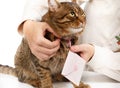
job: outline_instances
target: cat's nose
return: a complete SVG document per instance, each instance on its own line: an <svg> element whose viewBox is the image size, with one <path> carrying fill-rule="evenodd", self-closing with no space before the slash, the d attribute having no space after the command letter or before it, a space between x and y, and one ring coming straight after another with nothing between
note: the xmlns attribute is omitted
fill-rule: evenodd
<svg viewBox="0 0 120 88"><path fill-rule="evenodd" d="M79 28L82 28L83 27L83 23L80 23L79 26Z"/></svg>
<svg viewBox="0 0 120 88"><path fill-rule="evenodd" d="M80 26L84 27L86 23L86 17L84 13L82 16L81 14L81 17L79 19L81 23L80 22Z"/></svg>

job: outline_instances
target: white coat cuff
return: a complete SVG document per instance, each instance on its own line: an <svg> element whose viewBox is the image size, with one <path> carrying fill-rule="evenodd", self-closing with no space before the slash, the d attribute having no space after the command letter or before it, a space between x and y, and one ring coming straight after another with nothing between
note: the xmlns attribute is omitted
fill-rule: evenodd
<svg viewBox="0 0 120 88"><path fill-rule="evenodd" d="M91 60L87 63L92 69L93 67L93 70L104 67L106 62L107 62L106 59L104 59L106 55L102 55L105 54L109 53L108 52L108 49L104 49L103 51L103 48L98 46L94 45L95 49L95 51L94 55Z"/></svg>

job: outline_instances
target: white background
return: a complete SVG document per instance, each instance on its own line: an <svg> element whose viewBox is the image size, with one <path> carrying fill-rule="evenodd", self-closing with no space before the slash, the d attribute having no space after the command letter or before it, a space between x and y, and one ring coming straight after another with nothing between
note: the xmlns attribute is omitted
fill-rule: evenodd
<svg viewBox="0 0 120 88"><path fill-rule="evenodd" d="M21 37L22 38L19 34L18 35L17 28L22 18L23 11L25 4L26 0L1 0L0 3L0 64L6 64L12 66L14 66L14 56L17 48L21 41Z"/></svg>

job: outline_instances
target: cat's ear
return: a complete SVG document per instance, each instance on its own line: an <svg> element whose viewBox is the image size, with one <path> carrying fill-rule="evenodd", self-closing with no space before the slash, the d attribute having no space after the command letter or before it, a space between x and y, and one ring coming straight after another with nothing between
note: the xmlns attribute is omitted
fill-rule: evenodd
<svg viewBox="0 0 120 88"><path fill-rule="evenodd" d="M71 0L72 2L77 3L80 5L87 1L92 1L90 0Z"/></svg>
<svg viewBox="0 0 120 88"><path fill-rule="evenodd" d="M88 1L92 1L90 0L77 0L78 4L80 5Z"/></svg>
<svg viewBox="0 0 120 88"><path fill-rule="evenodd" d="M60 6L60 3L56 0L48 0L48 2L49 10L53 12L57 10Z"/></svg>

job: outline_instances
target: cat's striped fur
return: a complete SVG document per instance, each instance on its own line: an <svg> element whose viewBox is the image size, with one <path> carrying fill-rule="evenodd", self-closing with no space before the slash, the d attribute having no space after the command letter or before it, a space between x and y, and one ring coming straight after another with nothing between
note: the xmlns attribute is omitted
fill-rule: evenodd
<svg viewBox="0 0 120 88"><path fill-rule="evenodd" d="M52 82L57 81L66 81L66 79L61 75L61 71L63 67L64 63L66 59L67 54L69 50L70 45L66 43L77 44L78 42L78 37L83 29L85 25L86 19L84 12L79 6L76 2L76 0L72 0L72 2L61 2L61 3L55 0L55 2L57 6L51 5L52 4L51 0L48 0L49 9L47 13L42 17L42 21L48 23L61 38L61 41L60 48L56 54L56 55L51 58L49 59L51 60L40 62L31 52L29 46L26 39L24 37L16 53L15 58L15 68L10 67L6 66L0 65L0 72L13 75L17 77L18 77L19 81L30 84L31 85L37 88L53 88ZM45 37L52 41L56 39L55 36L50 33L46 33ZM77 88L89 88L89 86L87 85L82 84L78 87L74 87ZM75 29L75 33L74 31Z"/></svg>

